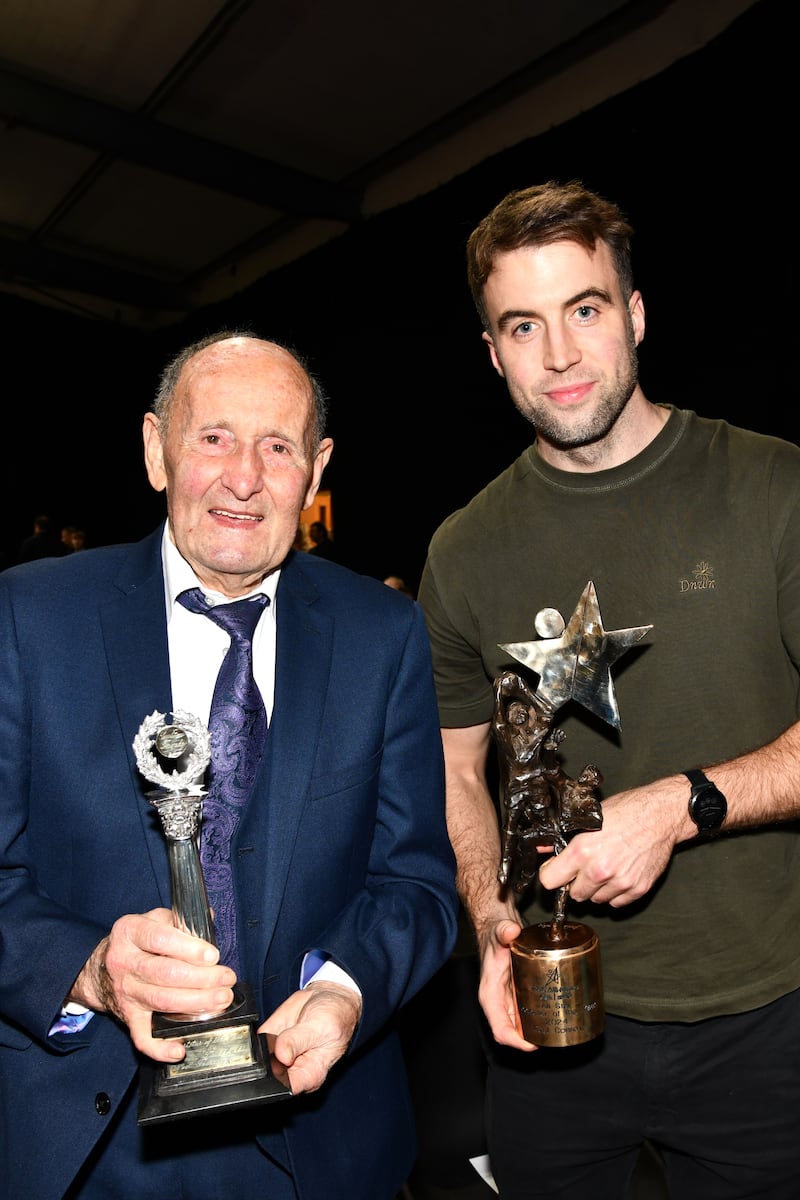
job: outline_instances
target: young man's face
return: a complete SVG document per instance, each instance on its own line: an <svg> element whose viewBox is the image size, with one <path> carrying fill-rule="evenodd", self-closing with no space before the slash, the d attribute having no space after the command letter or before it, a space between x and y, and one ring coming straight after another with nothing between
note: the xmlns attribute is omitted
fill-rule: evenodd
<svg viewBox="0 0 800 1200"><path fill-rule="evenodd" d="M613 425L637 385L638 371L636 348L644 335L644 310L639 292L624 300L611 254L605 243L598 243L592 254L575 242L561 241L539 247L524 248L499 254L482 293L491 332L484 334L494 366L506 381L514 405L535 426L538 438L562 450L601 439Z"/></svg>

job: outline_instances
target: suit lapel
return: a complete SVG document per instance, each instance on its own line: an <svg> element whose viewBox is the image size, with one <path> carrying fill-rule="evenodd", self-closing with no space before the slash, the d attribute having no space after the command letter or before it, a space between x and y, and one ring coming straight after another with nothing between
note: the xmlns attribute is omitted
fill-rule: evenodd
<svg viewBox="0 0 800 1200"><path fill-rule="evenodd" d="M330 666L333 643L333 618L319 611L317 590L308 583L299 566L290 561L282 571L276 599L277 633L275 699L265 755L251 800L241 825L237 843L254 847L244 886L259 891L242 897L249 911L260 911L262 924L258 944L266 949L270 943L291 866L303 810L308 803L309 787L330 677Z"/></svg>
<svg viewBox="0 0 800 1200"><path fill-rule="evenodd" d="M138 771L132 746L133 740L144 718L154 711L168 712L172 706L163 576L160 551L162 526L153 535L131 547L131 554L117 580L115 595L100 605L100 617L118 724L130 767L134 802L138 807L144 836L163 905L171 907L170 885L163 836L156 814L145 798L150 786Z"/></svg>

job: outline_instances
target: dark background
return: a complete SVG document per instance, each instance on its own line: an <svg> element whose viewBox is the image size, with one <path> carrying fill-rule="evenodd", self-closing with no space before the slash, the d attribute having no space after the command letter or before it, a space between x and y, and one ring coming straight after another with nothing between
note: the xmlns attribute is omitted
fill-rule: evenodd
<svg viewBox="0 0 800 1200"><path fill-rule="evenodd" d="M190 340L223 326L242 326L293 344L307 356L332 396L329 431L337 444L323 484L331 489L335 538L346 563L370 575L401 574L416 588L429 537L440 521L510 462L531 439L531 429L514 410L502 382L491 368L465 282L464 243L471 229L507 191L545 180L578 178L620 204L636 228L634 247L636 283L643 293L649 326L640 354L642 384L648 397L797 441L796 388L788 386L796 356L793 284L797 234L792 43L786 5L762 0L707 46L666 71L550 132L497 155L434 193L368 222L221 305L167 330L148 333L79 318L0 295L5 347L6 430L2 501L5 518L0 548L13 560L38 511L86 528L90 546L138 539L163 517L163 499L150 491L142 465L140 427L165 359Z"/></svg>

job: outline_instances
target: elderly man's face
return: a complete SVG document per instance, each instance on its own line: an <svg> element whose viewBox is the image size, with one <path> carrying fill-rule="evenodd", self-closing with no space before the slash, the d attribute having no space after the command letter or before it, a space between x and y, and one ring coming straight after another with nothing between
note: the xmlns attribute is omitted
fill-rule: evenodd
<svg viewBox="0 0 800 1200"><path fill-rule="evenodd" d="M332 450L332 440L324 439L316 453L311 450L309 434L313 419L313 397L310 382L300 366L282 348L251 338L232 338L205 348L183 367L165 439L155 416L147 414L144 424L145 459L150 482L157 491L166 489L170 536L201 582L233 599L245 594L282 563L294 542L301 510L313 501Z"/></svg>

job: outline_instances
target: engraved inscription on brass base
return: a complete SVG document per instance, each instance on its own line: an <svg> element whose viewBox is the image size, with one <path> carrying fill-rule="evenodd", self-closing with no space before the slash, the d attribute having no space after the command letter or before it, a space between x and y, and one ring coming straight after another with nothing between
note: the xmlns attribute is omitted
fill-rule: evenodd
<svg viewBox="0 0 800 1200"><path fill-rule="evenodd" d="M593 930L584 924L566 922L561 929L558 940L554 940L552 922L527 926L511 945L512 969L520 1024L524 1038L538 1046L569 1046L592 1040L604 1031L605 1023L599 941Z"/></svg>

